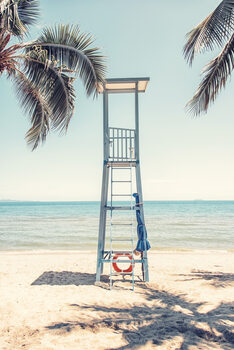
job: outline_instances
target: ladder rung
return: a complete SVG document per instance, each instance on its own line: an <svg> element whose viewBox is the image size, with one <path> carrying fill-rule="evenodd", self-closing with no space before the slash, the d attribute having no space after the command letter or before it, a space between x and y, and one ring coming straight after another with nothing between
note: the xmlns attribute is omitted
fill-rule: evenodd
<svg viewBox="0 0 234 350"><path fill-rule="evenodd" d="M134 259L128 260L130 259L126 260L128 259L121 259L123 260L119 259L111 259L109 260L113 260L114 263L129 263L133 265L134 263Z"/></svg>
<svg viewBox="0 0 234 350"><path fill-rule="evenodd" d="M134 240L132 239L124 239L118 238L120 239L116 238L115 239L111 239L111 241L123 241L126 242L124 241L128 242L126 241L131 242Z"/></svg>
<svg viewBox="0 0 234 350"><path fill-rule="evenodd" d="M110 166L114 171L114 169L121 170L126 170L124 169L128 170L132 170L130 169L132 168L128 163L127 166L123 167L124 166L116 166L118 165L111 164Z"/></svg>
<svg viewBox="0 0 234 350"><path fill-rule="evenodd" d="M112 196L127 196L132 197L132 194L112 194Z"/></svg>
<svg viewBox="0 0 234 350"><path fill-rule="evenodd" d="M126 260L116 259L111 258L113 259L101 259L101 261L105 263L109 262L107 263L113 262L111 263L115 262L114 263L120 262L125 263L131 263L131 260L130 259ZM132 259L132 263L134 264L135 263L144 263L145 261L141 259Z"/></svg>
<svg viewBox="0 0 234 350"><path fill-rule="evenodd" d="M109 160L107 164L109 166L115 168L129 168L134 165L136 165L136 159L124 158L123 159L115 157L114 159L112 156L112 160Z"/></svg>
<svg viewBox="0 0 234 350"><path fill-rule="evenodd" d="M112 276L127 275L132 276L132 272L115 272L111 274L113 275Z"/></svg>
<svg viewBox="0 0 234 350"><path fill-rule="evenodd" d="M117 183L130 183L133 181L129 180L112 180L112 182Z"/></svg>
<svg viewBox="0 0 234 350"><path fill-rule="evenodd" d="M132 206L106 206L105 208L108 210L135 210L135 206L130 207Z"/></svg>
<svg viewBox="0 0 234 350"><path fill-rule="evenodd" d="M129 260L114 259L113 258L111 259L105 260L105 262L120 263L130 263L134 264L135 261L133 259L131 260L127 259Z"/></svg>
<svg viewBox="0 0 234 350"><path fill-rule="evenodd" d="M111 223L111 226L133 226L133 225L131 222L130 224L124 223Z"/></svg>
<svg viewBox="0 0 234 350"><path fill-rule="evenodd" d="M117 254L115 253L121 254L119 253L123 254L127 254L125 253L130 254L131 254L132 256L133 252L129 250L113 250L111 251L104 251L104 254Z"/></svg>

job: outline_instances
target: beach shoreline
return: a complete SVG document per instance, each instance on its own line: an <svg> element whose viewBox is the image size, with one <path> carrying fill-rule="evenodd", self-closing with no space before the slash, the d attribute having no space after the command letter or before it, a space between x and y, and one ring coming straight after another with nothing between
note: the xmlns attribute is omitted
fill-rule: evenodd
<svg viewBox="0 0 234 350"><path fill-rule="evenodd" d="M7 350L30 349L34 350L91 349L179 349L182 345L189 350L202 349L232 349L234 344L233 321L234 305L233 301L234 289L234 253L222 251L149 251L149 263L150 283L142 283L138 277L140 270L136 272L135 292L131 290L132 284L129 278L115 277L113 289L109 291L109 266L105 266L104 273L100 283L95 283L96 251L62 251L28 251L0 252L0 310L1 314L0 327L0 349Z"/></svg>
<svg viewBox="0 0 234 350"><path fill-rule="evenodd" d="M34 248L27 249L23 248L24 249L0 249L0 255L17 254L63 254L65 253L70 254L87 253L96 254L98 250L94 249L56 249L58 248L52 249L44 249L38 248L34 249ZM218 249L218 248L213 249L203 248L205 249L199 248L188 248L166 247L160 247L154 248L156 247L151 247L148 253L158 253L158 254L162 253L166 254L181 253L189 253L187 254L196 253L207 254L212 253L210 254L216 253L220 254L224 253L234 253L234 249L225 248L227 249L222 248Z"/></svg>

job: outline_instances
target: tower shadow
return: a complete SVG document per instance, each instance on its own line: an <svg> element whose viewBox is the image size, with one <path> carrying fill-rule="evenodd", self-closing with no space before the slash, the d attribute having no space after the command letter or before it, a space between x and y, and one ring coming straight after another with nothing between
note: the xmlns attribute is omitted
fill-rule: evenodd
<svg viewBox="0 0 234 350"><path fill-rule="evenodd" d="M50 286L57 285L77 285L75 286L84 285L93 285L95 282L96 278L96 274L84 273L79 272L63 271L59 272L53 271L45 271L42 275L37 278L31 285L52 285ZM109 280L109 276L108 276L103 275L102 278L103 282L108 282Z"/></svg>

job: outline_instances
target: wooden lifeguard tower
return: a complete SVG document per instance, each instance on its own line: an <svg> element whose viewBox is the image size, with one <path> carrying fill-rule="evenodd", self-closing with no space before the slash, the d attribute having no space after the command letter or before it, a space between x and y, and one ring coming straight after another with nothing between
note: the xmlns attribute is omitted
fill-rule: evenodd
<svg viewBox="0 0 234 350"><path fill-rule="evenodd" d="M139 150L139 107L138 98L139 93L145 92L149 78L120 78L116 79L106 79L105 83L100 87L99 92L103 94L103 131L104 155L101 201L100 210L99 233L97 255L96 282L100 281L101 274L103 273L103 266L106 262L110 264L110 286L112 286L112 277L115 273L112 272L112 267L122 263L130 263L130 267L124 271L120 268L114 269L121 274L132 274L133 290L134 288L134 269L135 263L141 264L142 270L142 276L144 281L149 281L147 250L146 248L137 255L134 246L134 240L137 235L133 230L133 223L119 222L121 223L114 223L113 218L116 211L130 211L133 213L137 211L141 219L142 227L144 224L144 217ZM109 114L108 95L117 93L130 93L135 95L135 118L134 122L135 126L133 129L129 129L109 126ZM125 193L120 193L115 186L119 184L130 184L130 189ZM119 225L123 227L121 233L116 238L113 232L113 225ZM109 248L106 247L107 225L108 214L109 216ZM133 204L133 176L134 178L135 190L138 201ZM122 248L115 248L114 244L121 242ZM124 243L132 245L127 249L123 249ZM127 233L126 229L129 225L131 228L131 233ZM119 177L120 173L127 174L127 179L124 175ZM125 200L124 204L119 202L122 198ZM118 177L115 176L118 171ZM128 204L125 199L128 199Z"/></svg>

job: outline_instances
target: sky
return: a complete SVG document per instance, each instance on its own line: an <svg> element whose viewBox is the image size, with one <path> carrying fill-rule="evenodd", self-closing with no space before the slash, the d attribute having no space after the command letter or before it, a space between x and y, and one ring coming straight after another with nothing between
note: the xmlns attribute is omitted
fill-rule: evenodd
<svg viewBox="0 0 234 350"><path fill-rule="evenodd" d="M192 69L187 65L182 54L186 33L205 18L220 2L215 0L167 0L66 0L41 0L41 17L36 26L31 30L29 39L37 38L44 26L59 23L67 23L78 24L82 32L89 32L95 37L95 46L100 47L107 60L107 78L151 77L145 93L139 95L140 111L140 151L143 194L144 200L234 200L234 120L233 81L229 80L225 89L221 92L216 101L209 109L207 114L194 118L186 113L185 106L195 91L201 78L201 69L219 51L197 56ZM75 111L66 136L50 133L44 145L32 152L26 144L24 137L29 127L29 119L24 114L15 96L11 82L1 75L0 84L0 167L0 199L25 200L78 201L100 200L103 158L102 123L102 95L95 100L86 97L82 83L78 78L75 84L77 98ZM113 97L110 104L112 118L118 122L123 114L127 121L133 119L133 95L127 94Z"/></svg>

